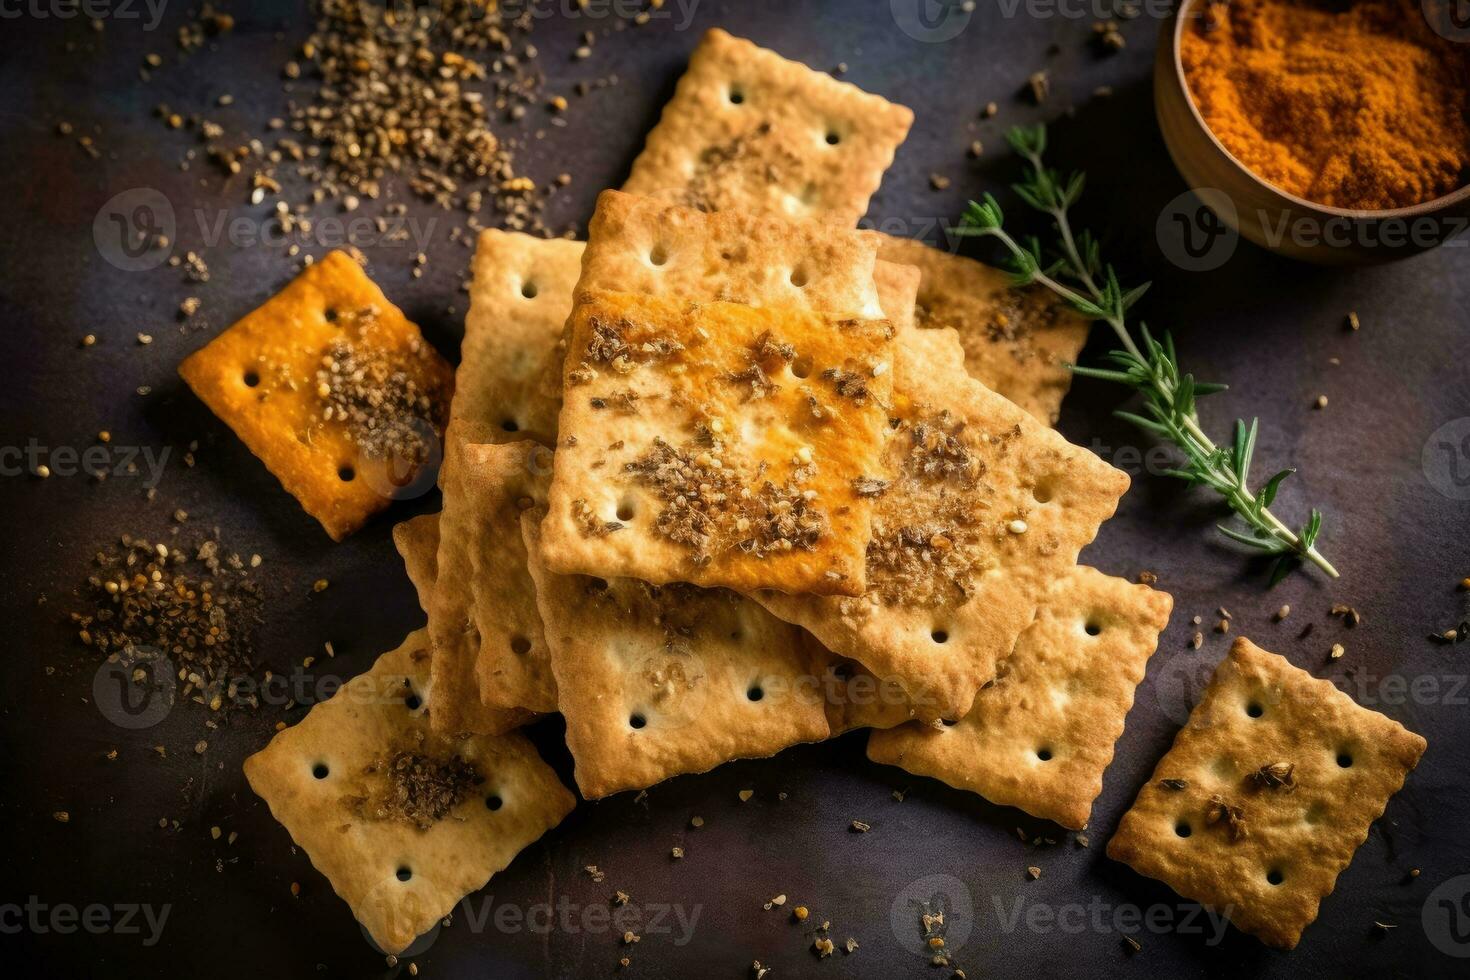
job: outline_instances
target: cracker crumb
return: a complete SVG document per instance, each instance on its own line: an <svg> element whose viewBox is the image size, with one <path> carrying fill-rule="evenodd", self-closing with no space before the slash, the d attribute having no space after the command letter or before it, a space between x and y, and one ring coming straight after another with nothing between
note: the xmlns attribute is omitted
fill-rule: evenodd
<svg viewBox="0 0 1470 980"><path fill-rule="evenodd" d="M832 954L834 950L834 943L830 938L824 937L819 937L814 940L813 948L819 958L824 958Z"/></svg>
<svg viewBox="0 0 1470 980"><path fill-rule="evenodd" d="M1339 643L1332 644L1332 646L1329 653L1330 659L1335 660L1341 659L1345 653L1345 649L1343 645Z"/></svg>
<svg viewBox="0 0 1470 980"><path fill-rule="evenodd" d="M738 798L740 802L744 803L749 801L753 797L754 791L750 789L743 789L738 792Z"/></svg>
<svg viewBox="0 0 1470 980"><path fill-rule="evenodd" d="M871 829L871 825L859 820L852 820L850 824L850 829L855 832L860 833L866 833Z"/></svg>
<svg viewBox="0 0 1470 980"><path fill-rule="evenodd" d="M684 848L676 846L671 849L671 857L676 860L681 859L685 856Z"/></svg>
<svg viewBox="0 0 1470 980"><path fill-rule="evenodd" d="M1027 868L1027 874L1031 880L1038 880L1041 875L1041 869L1036 866L1031 866Z"/></svg>
<svg viewBox="0 0 1470 980"><path fill-rule="evenodd" d="M804 921L808 918L810 913L807 907L803 906L796 906L793 910L793 916L796 921Z"/></svg>
<svg viewBox="0 0 1470 980"><path fill-rule="evenodd" d="M60 810L53 812L52 816L55 821L61 823L68 823L70 819L69 811Z"/></svg>
<svg viewBox="0 0 1470 980"><path fill-rule="evenodd" d="M703 828L704 824L704 819L698 815L694 815L690 821L690 826L695 829Z"/></svg>

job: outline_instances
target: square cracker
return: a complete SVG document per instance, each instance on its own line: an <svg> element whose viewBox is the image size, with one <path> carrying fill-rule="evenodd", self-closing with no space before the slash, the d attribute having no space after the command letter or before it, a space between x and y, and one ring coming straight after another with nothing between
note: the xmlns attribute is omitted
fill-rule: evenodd
<svg viewBox="0 0 1470 980"><path fill-rule="evenodd" d="M482 733L503 730L508 718L520 719L520 713L504 709L555 710L534 593L519 535L518 507L544 503L550 450L528 440L499 446L479 441L492 426L477 426L462 418L451 421L445 461L440 473L445 502L439 518L436 577L429 604L429 631L433 644L433 681L441 694L440 709L432 719L437 731ZM481 659L494 663L497 669L481 668Z"/></svg>
<svg viewBox="0 0 1470 980"><path fill-rule="evenodd" d="M244 772L250 784L384 952L397 954L573 810L575 800L527 739L518 734L446 738L433 732L428 720L437 707L437 695L428 677L427 635L420 629L292 726L278 733L266 748L244 761Z"/></svg>
<svg viewBox="0 0 1470 980"><path fill-rule="evenodd" d="M1241 637L1218 666L1198 705L1109 841L1107 854L1146 876L1159 879L1186 898L1223 911L1238 928L1275 947L1292 949L1377 819L1426 749L1426 741L1386 716L1360 706L1328 680L1319 679Z"/></svg>
<svg viewBox="0 0 1470 980"><path fill-rule="evenodd" d="M307 268L276 295L182 362L178 373L214 413L231 428L334 540L341 540L390 503L400 488L413 482L422 467L433 465L448 413L453 370L349 256L334 251Z"/></svg>
<svg viewBox="0 0 1470 980"><path fill-rule="evenodd" d="M1086 341L1091 323L1043 289L1014 289L1007 272L959 255L949 254L920 242L881 235L881 259L918 266L922 273L918 299L918 322L921 327L954 327L965 349L965 365L970 374L1047 425L1054 425L1073 376L1067 365L1075 363Z"/></svg>
<svg viewBox="0 0 1470 980"><path fill-rule="evenodd" d="M942 781L1078 831L1085 827L1139 684L1172 608L1171 596L1078 565L1055 580L1037 615L1000 668L996 681L979 692L969 713L952 725L909 725L872 734L868 744L868 758Z"/></svg>
<svg viewBox="0 0 1470 980"><path fill-rule="evenodd" d="M528 439L554 446L562 386L560 342L580 270L583 243L564 239L542 239L522 233L488 229L479 235L472 265L472 283L451 416L484 424L487 442L509 442Z"/></svg>
<svg viewBox="0 0 1470 980"><path fill-rule="evenodd" d="M926 721L964 717L980 687L995 676L997 662L1009 654L1022 631L1029 625L1052 580L1071 567L1128 486L1128 477L1060 436L965 373L959 341L953 330L910 330L898 336L890 437L882 465L863 489L875 502L867 557L867 592L859 598L784 595L767 591L753 593L773 613L808 629L833 652L857 660L881 680L895 680L909 693L917 717Z"/></svg>
<svg viewBox="0 0 1470 980"><path fill-rule="evenodd" d="M762 210L797 217L820 217L848 227L860 220L913 121L912 111L714 28L705 34L622 188L631 193L663 197L705 210Z"/></svg>
<svg viewBox="0 0 1470 980"><path fill-rule="evenodd" d="M829 733L820 678L828 655L800 629L775 619L750 600L727 590L706 590L680 583L661 587L630 579L608 579L551 573L539 559L540 522L529 511L521 520L557 686L559 706L566 720L566 741L575 761L575 779L584 796L592 800L624 790L645 788L674 775L703 772L732 759L766 757L797 743L825 739Z"/></svg>
<svg viewBox="0 0 1470 980"><path fill-rule="evenodd" d="M748 589L860 594L871 503L856 491L853 481L875 471L885 437L885 409L891 386L893 325L883 317L874 277L874 243L860 234L810 223L726 212L707 214L605 191L593 220L568 335L565 394L544 541L547 567L560 572Z"/></svg>
<svg viewBox="0 0 1470 980"><path fill-rule="evenodd" d="M420 606L428 614L437 580L437 555L439 548L440 514L427 514L397 524L393 530L394 543L405 563L405 569L415 589ZM449 715L458 720L449 726L484 734L496 734L511 730L534 720L536 713L521 707L497 708L467 700L480 693L479 683L472 677L467 679L452 675L441 689L449 695L441 698L438 713ZM433 651L432 637L428 644Z"/></svg>

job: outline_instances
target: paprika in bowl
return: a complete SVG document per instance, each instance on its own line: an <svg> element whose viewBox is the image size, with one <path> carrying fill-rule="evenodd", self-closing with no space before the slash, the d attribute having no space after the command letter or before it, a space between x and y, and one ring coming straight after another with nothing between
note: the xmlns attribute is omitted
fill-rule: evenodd
<svg viewBox="0 0 1470 980"><path fill-rule="evenodd" d="M1280 254L1325 264L1358 264L1399 258L1431 248L1470 229L1470 28L1451 19L1454 0L1184 0L1161 36L1155 74L1155 103L1165 143L1186 181L1223 221L1254 242Z"/></svg>

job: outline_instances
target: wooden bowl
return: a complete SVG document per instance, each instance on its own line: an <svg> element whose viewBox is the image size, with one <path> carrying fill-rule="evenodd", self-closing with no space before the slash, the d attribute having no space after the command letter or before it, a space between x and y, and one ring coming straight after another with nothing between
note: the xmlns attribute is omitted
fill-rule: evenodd
<svg viewBox="0 0 1470 980"><path fill-rule="evenodd" d="M1392 210L1353 210L1329 207L1292 195L1265 182L1236 159L1209 129L1189 92L1180 57L1181 39L1195 19L1191 12L1202 0L1183 0L1174 16L1162 26L1155 67L1155 107L1166 147L1185 180L1220 219L1251 241L1277 254L1322 265L1363 265L1400 259L1433 248L1470 227L1470 185L1420 205Z"/></svg>

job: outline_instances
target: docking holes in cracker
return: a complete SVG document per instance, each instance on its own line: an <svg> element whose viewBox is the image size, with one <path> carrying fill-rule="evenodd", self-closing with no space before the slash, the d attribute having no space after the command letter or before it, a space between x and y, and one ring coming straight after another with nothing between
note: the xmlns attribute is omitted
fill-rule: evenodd
<svg viewBox="0 0 1470 980"><path fill-rule="evenodd" d="M999 668L996 680L979 691L969 712L960 720L935 726L914 724L872 734L868 747L869 759L928 776L1078 831L1086 826L1138 687L1173 605L1170 596L1080 565L1057 578L1033 620Z"/></svg>
<svg viewBox="0 0 1470 980"><path fill-rule="evenodd" d="M421 629L309 712L301 722L282 731L243 765L247 779L384 953L398 954L450 912L465 895L476 890L570 812L576 801L523 735L445 737L434 734L427 720L436 707L436 694L429 680L427 634Z"/></svg>
<svg viewBox="0 0 1470 980"><path fill-rule="evenodd" d="M765 587L825 594L850 594L862 591L871 501L861 488L878 471L892 376L892 328L888 321L829 316L809 310L609 293L583 295L570 322L565 394L543 557L554 571L637 577L656 583L681 581L746 590Z"/></svg>
<svg viewBox="0 0 1470 980"><path fill-rule="evenodd" d="M708 211L735 209L820 217L849 227L861 218L913 120L911 110L714 28L705 34L633 168L624 189L632 193L663 197Z"/></svg>
<svg viewBox="0 0 1470 980"><path fill-rule="evenodd" d="M1316 677L1241 637L1218 666L1198 705L1109 841L1107 855L1167 884L1181 895L1224 912L1235 926L1272 946L1293 949L1361 845L1426 748L1426 741L1390 718L1359 705L1327 679Z"/></svg>
<svg viewBox="0 0 1470 980"><path fill-rule="evenodd" d="M452 387L452 369L349 256L335 251L309 267L279 293L180 364L180 375L220 419L224 420L334 540L341 540L396 498L426 490L438 465Z"/></svg>

